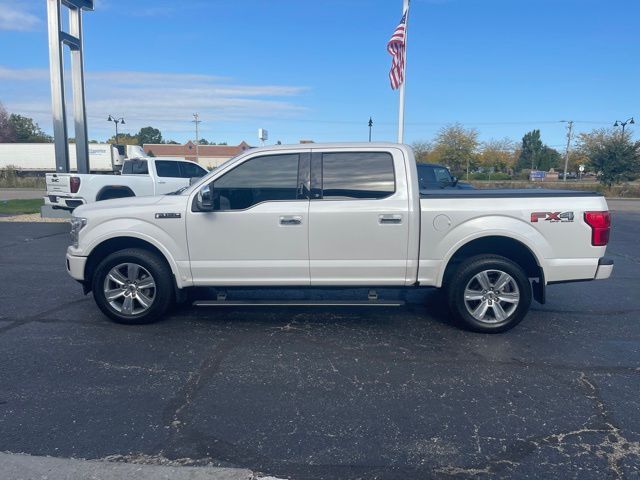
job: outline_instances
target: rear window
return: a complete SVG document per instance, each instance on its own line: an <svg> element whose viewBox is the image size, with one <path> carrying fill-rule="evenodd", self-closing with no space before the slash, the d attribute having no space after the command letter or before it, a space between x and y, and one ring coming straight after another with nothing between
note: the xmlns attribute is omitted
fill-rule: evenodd
<svg viewBox="0 0 640 480"><path fill-rule="evenodd" d="M323 182L322 186L323 198L328 199L377 199L387 197L395 192L395 178L392 155L385 152L342 152L338 153L323 153Z"/></svg>
<svg viewBox="0 0 640 480"><path fill-rule="evenodd" d="M146 160L132 160L124 162L122 174L131 174L144 175L148 175L148 166Z"/></svg>
<svg viewBox="0 0 640 480"><path fill-rule="evenodd" d="M178 162L180 167L181 175L184 178L190 178L201 177L205 175L207 171L201 167L195 164L187 162Z"/></svg>
<svg viewBox="0 0 640 480"><path fill-rule="evenodd" d="M157 174L160 177L170 177L177 178L181 177L178 162L174 161L164 161L156 160L155 162Z"/></svg>

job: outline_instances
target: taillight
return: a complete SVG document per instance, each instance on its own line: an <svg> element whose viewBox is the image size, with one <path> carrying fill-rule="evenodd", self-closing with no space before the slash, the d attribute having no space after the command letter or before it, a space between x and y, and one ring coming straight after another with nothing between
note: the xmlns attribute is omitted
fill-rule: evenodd
<svg viewBox="0 0 640 480"><path fill-rule="evenodd" d="M589 211L584 213L584 220L592 228L592 237L591 242L593 246L606 246L609 240L611 220L609 211Z"/></svg>
<svg viewBox="0 0 640 480"><path fill-rule="evenodd" d="M80 177L71 176L70 181L70 189L71 193L77 193L79 189L81 181Z"/></svg>

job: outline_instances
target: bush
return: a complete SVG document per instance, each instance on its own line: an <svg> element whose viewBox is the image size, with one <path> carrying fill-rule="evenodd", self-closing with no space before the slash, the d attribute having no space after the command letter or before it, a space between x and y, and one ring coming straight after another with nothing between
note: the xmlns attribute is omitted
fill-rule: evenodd
<svg viewBox="0 0 640 480"><path fill-rule="evenodd" d="M15 166L10 165L5 168L0 170L0 188L22 188L45 189L45 177L25 177L20 175L20 173Z"/></svg>
<svg viewBox="0 0 640 480"><path fill-rule="evenodd" d="M486 173L480 173L476 173L470 174L470 180L497 180L495 181L504 180L510 180L511 176L505 173L500 172L490 173L492 174Z"/></svg>

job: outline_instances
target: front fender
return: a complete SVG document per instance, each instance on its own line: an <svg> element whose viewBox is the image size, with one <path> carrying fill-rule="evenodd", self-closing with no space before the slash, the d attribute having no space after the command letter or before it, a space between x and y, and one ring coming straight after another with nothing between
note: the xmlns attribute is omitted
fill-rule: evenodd
<svg viewBox="0 0 640 480"><path fill-rule="evenodd" d="M166 231L154 224L140 219L126 218L120 218L106 221L85 232L81 232L81 248L75 251L74 255L89 256L94 249L104 242L113 238L130 237L145 241L157 248L165 257L175 277L178 288L183 288L192 284L188 253L186 249L186 236L183 223L181 229L175 229L171 232Z"/></svg>

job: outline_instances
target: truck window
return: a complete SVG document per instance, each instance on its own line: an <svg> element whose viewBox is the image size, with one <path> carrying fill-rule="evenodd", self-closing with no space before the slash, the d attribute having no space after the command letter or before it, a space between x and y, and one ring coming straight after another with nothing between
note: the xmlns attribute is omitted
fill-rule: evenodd
<svg viewBox="0 0 640 480"><path fill-rule="evenodd" d="M448 169L447 169L443 167L435 167L434 169L435 179L437 183L450 183L451 181L451 176Z"/></svg>
<svg viewBox="0 0 640 480"><path fill-rule="evenodd" d="M297 200L297 186L299 154L284 154L257 157L245 162L219 178L214 183L214 203L216 210L233 210L246 209L261 202L270 201Z"/></svg>
<svg viewBox="0 0 640 480"><path fill-rule="evenodd" d="M377 199L387 197L395 192L395 178L392 155L385 152L366 152L350 153L345 152L341 153L323 153L322 172L323 170L322 197L328 199Z"/></svg>
<svg viewBox="0 0 640 480"><path fill-rule="evenodd" d="M176 162L179 164L181 176L183 178L190 178L201 177L208 173L205 169L195 164L187 162Z"/></svg>
<svg viewBox="0 0 640 480"><path fill-rule="evenodd" d="M147 175L148 175L148 166L146 160L131 160L124 162L122 170L122 174Z"/></svg>
<svg viewBox="0 0 640 480"><path fill-rule="evenodd" d="M168 177L179 178L181 177L178 162L174 161L155 160L155 164L158 177Z"/></svg>

